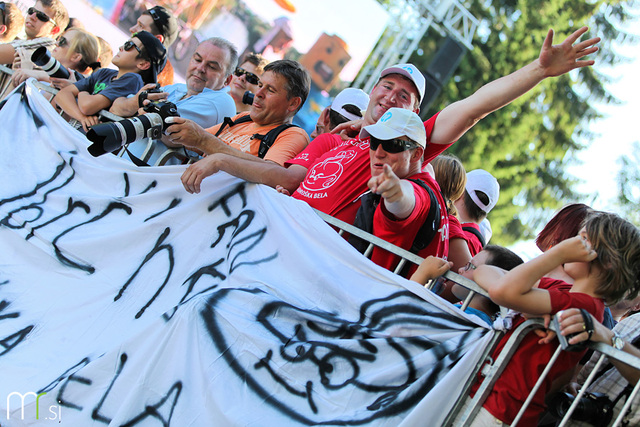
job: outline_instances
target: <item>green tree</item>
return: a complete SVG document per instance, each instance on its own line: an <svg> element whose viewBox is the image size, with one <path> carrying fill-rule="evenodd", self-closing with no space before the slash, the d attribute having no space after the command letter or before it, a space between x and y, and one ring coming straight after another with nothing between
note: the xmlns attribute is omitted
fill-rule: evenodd
<svg viewBox="0 0 640 427"><path fill-rule="evenodd" d="M591 138L585 125L599 116L592 102L617 102L603 87L608 78L599 71L598 64L614 64L623 59L612 50L612 42L622 43L632 41L632 36L618 30L620 24L632 18L629 7L635 6L634 1L620 1L518 0L472 0L467 7L481 23L474 40L474 49L466 54L452 79L446 83L437 99L425 116L430 116L450 103L468 96L484 84L514 71L536 58L549 28L555 31L554 43L559 43L579 27L587 24L591 30L581 40L597 36L602 38L599 51L593 58L597 61L595 66L578 70L557 78L547 79L527 94L506 107L489 115L448 150L462 159L467 170L482 168L492 173L501 183L500 202L489 215L494 231L493 242L507 245L519 240L530 238L541 221L548 218L549 211L585 197L572 191L574 180L564 169L572 162L575 152L588 147ZM423 39L410 61L426 69L441 35L431 30Z"/></svg>

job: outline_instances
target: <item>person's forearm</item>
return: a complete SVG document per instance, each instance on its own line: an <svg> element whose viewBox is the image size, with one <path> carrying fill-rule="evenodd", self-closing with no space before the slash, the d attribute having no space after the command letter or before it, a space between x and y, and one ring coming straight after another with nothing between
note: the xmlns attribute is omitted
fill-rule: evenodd
<svg viewBox="0 0 640 427"><path fill-rule="evenodd" d="M76 98L74 94L67 90L64 89L60 91L54 98L55 103L66 113L73 118L77 120L82 120L86 117L80 110L77 104Z"/></svg>
<svg viewBox="0 0 640 427"><path fill-rule="evenodd" d="M391 202L387 199L384 200L385 209L395 217L400 220L405 219L410 216L414 209L416 204L414 187L410 181L404 180L400 180L401 196L395 201Z"/></svg>
<svg viewBox="0 0 640 427"><path fill-rule="evenodd" d="M118 115L122 117L131 117L137 114L138 108L138 97L132 97L128 98L126 97L120 97L115 100L109 110L112 113Z"/></svg>
<svg viewBox="0 0 640 427"><path fill-rule="evenodd" d="M109 107L110 102L105 96L98 94L92 95L87 92L81 91L78 95L78 106L80 110L84 115L89 116L95 115L101 110Z"/></svg>
<svg viewBox="0 0 640 427"><path fill-rule="evenodd" d="M609 360L625 379L632 384L636 384L640 378L640 371L637 369L613 358L609 358ZM592 341L597 341L605 344L612 345L614 332L599 323L600 322L594 322L595 332L592 338ZM623 351L637 357L640 357L640 350L625 340L625 344L621 351Z"/></svg>
<svg viewBox="0 0 640 427"><path fill-rule="evenodd" d="M7 43L3 44L0 44L0 64L12 64L14 60L15 50L15 49L11 44Z"/></svg>
<svg viewBox="0 0 640 427"><path fill-rule="evenodd" d="M224 154L218 154L218 168L232 175L251 182L267 185L274 188L278 185L284 186L291 194L296 190L299 184L304 177L297 168L289 169L271 161L260 159L254 156L247 158Z"/></svg>

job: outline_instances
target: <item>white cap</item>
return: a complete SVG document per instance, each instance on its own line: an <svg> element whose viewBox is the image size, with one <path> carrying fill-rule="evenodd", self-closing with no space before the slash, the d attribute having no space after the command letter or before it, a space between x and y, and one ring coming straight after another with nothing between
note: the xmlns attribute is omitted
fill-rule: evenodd
<svg viewBox="0 0 640 427"><path fill-rule="evenodd" d="M397 64L383 70L380 76L381 78L389 74L399 74L403 75L408 78L413 82L417 89L419 94L419 101L422 102L425 94L426 85L426 81L424 75L412 64Z"/></svg>
<svg viewBox="0 0 640 427"><path fill-rule="evenodd" d="M474 202L483 212L487 213L494 208L499 198L500 187L497 179L488 172L481 169L477 169L467 173L467 178L466 189L471 198ZM482 203L476 194L476 191L481 191L487 195L489 199L488 204Z"/></svg>
<svg viewBox="0 0 640 427"><path fill-rule="evenodd" d="M398 108L390 108L378 121L376 124L364 127L360 132L359 136L361 140L373 135L376 139L388 140L405 136L419 145L424 148L426 147L426 133L423 121L417 114L409 110Z"/></svg>
<svg viewBox="0 0 640 427"><path fill-rule="evenodd" d="M354 105L359 108L360 112L367 109L369 101L369 97L365 92L360 89L354 88L347 88L343 90L336 96L331 105L331 109L350 120L356 120L362 118L362 115L358 116L345 110L344 106L349 104Z"/></svg>

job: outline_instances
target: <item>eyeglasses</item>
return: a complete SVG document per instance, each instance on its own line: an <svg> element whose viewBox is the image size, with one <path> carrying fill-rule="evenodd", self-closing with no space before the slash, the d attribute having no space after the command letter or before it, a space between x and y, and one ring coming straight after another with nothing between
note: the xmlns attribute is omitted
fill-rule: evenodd
<svg viewBox="0 0 640 427"><path fill-rule="evenodd" d="M143 54L140 48L136 45L134 41L130 40L127 40L123 45L123 50L125 51L129 51L134 48L138 51L138 53L142 56Z"/></svg>
<svg viewBox="0 0 640 427"><path fill-rule="evenodd" d="M418 144L400 139L381 140L372 136L370 138L370 148L375 151L381 144L384 151L388 153L399 153L410 149L417 148Z"/></svg>
<svg viewBox="0 0 640 427"><path fill-rule="evenodd" d="M478 267L470 262L468 262L463 269L463 271L466 271L478 269L476 268Z"/></svg>
<svg viewBox="0 0 640 427"><path fill-rule="evenodd" d="M247 71L240 67L237 67L235 71L234 70L234 75L238 77L245 75L246 81L251 84L256 85L260 83L260 80L258 76L252 73Z"/></svg>
<svg viewBox="0 0 640 427"><path fill-rule="evenodd" d="M33 7L29 7L27 11L28 15L33 15L35 12L37 19L45 23L50 22L55 26L57 26L56 22L45 13L36 9Z"/></svg>
<svg viewBox="0 0 640 427"><path fill-rule="evenodd" d="M61 48L68 46L69 43L67 39L63 36L61 36L57 41L57 46Z"/></svg>
<svg viewBox="0 0 640 427"><path fill-rule="evenodd" d="M0 10L2 13L2 25L5 25L5 2L0 2Z"/></svg>

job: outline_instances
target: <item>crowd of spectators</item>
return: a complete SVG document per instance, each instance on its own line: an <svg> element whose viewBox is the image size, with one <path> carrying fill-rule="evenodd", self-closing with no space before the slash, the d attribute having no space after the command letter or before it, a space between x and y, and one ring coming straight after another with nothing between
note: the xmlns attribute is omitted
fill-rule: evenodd
<svg viewBox="0 0 640 427"><path fill-rule="evenodd" d="M453 102L424 122L418 115L428 83L414 64L398 64L384 68L369 95L356 88L343 89L321 114L311 136L291 122L309 96L311 80L308 72L297 62L283 58L269 63L260 53L249 53L240 59L234 44L218 36L201 41L191 56L184 83L173 84L173 70L167 59L167 49L176 39L179 27L174 13L159 5L144 11L130 30L131 36L114 55L110 46L69 15L61 0L37 0L24 17L13 3L0 2L0 63L11 67L13 73L8 83L15 87L32 77L60 90L52 102L86 131L100 122L99 111L106 110L125 118L145 113L139 109L153 102L173 102L180 116L167 118L163 136L155 141L137 141L126 147L133 162L154 164L164 150L182 150L185 154L169 164L189 163L181 177L186 192L199 193L211 175L222 171L254 183L263 184L382 239L426 259L422 264L399 273L422 285L452 269L487 290L489 298L475 294L466 310L491 326L499 312L497 304L520 312L515 324L523 323L527 317L560 314L561 335L571 335L570 345L587 340L606 343L637 356L640 352L627 340L638 341L637 316L613 326L634 307L640 287L640 233L636 227L616 215L595 211L584 205L568 205L544 229L537 241L543 254L527 263L507 248L488 244L492 231L487 216L499 201L500 182L487 170L466 171L461 160L444 152L488 114L513 102L542 81L594 63L584 57L596 52L599 38L579 41L587 27L578 30L559 45L553 45L553 32L549 32L536 59L513 73L486 84L469 97ZM474 425L510 425L540 372L552 356L555 333L543 330L526 337L488 397ZM544 399L558 388L554 380L575 372L584 353L567 351L536 395L524 418L525 425L535 425L545 406ZM43 46L70 73L68 78L55 77L32 62L33 53ZM610 383L637 382L639 374L635 370L615 362L600 376ZM468 291L455 284L446 282L435 291L452 304L465 299ZM369 256L374 263L393 271L400 258L377 246ZM362 242L352 236L349 241L364 253ZM151 145L154 156L140 160ZM509 333L498 343L497 353L509 337ZM617 308L612 316L605 303ZM619 387L609 393L619 394L626 387ZM15 39L23 31L25 40Z"/></svg>

